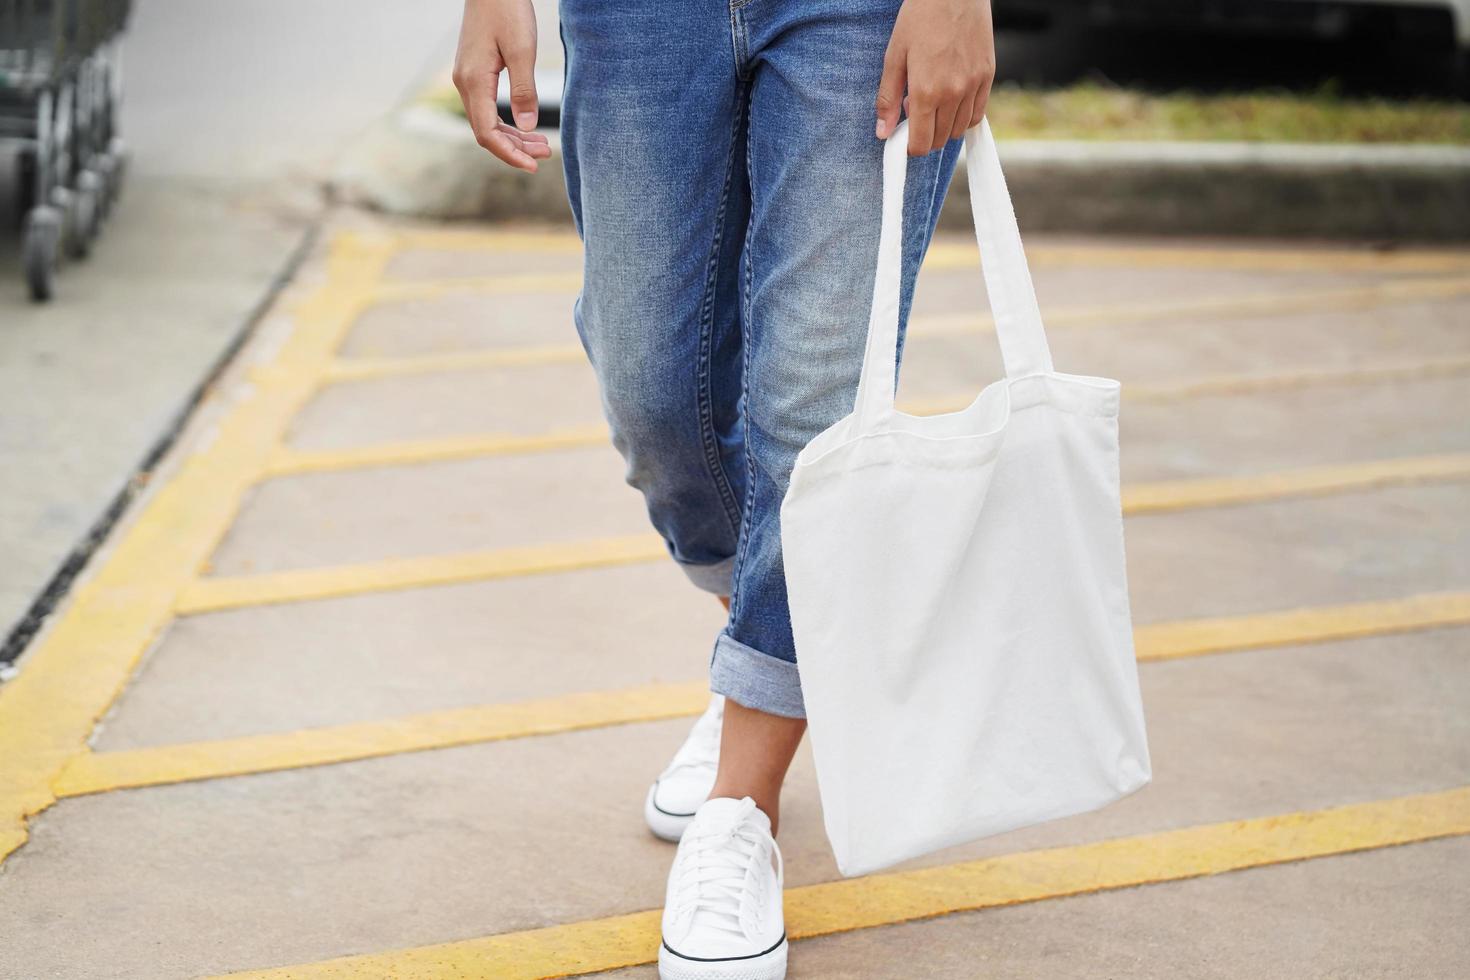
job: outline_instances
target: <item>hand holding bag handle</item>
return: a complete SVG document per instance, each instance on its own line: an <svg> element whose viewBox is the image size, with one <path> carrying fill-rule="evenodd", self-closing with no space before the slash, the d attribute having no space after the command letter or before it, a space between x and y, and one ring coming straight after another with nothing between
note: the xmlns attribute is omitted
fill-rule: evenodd
<svg viewBox="0 0 1470 980"><path fill-rule="evenodd" d="M965 149L971 207L988 296L1007 376L1013 378L1053 372L1053 366L1011 202L987 119L965 133ZM899 298L902 261L904 186L907 167L907 120L886 141L884 152L883 201L877 268L864 361L854 410L861 428L871 428L893 411L895 395Z"/></svg>

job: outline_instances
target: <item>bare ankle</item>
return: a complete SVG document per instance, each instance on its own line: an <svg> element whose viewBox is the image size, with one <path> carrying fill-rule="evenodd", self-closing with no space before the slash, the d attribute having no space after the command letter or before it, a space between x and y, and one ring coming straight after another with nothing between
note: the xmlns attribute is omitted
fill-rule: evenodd
<svg viewBox="0 0 1470 980"><path fill-rule="evenodd" d="M770 820L774 835L778 822L780 793L788 766L805 729L805 721L774 715L747 707L731 699L727 699L724 713L720 760L712 797L751 798Z"/></svg>

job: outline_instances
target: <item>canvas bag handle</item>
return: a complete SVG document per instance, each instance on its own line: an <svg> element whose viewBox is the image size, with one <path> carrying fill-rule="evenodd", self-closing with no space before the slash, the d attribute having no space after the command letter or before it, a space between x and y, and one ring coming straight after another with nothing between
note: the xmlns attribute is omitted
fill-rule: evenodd
<svg viewBox="0 0 1470 980"><path fill-rule="evenodd" d="M1007 377L1014 378L1053 372L1051 357L1013 209L987 119L965 133L965 145L971 207L987 291ZM902 259L904 187L907 168L908 121L904 121L884 145L883 200L877 268L867 341L855 409L862 424L872 423L893 410L895 392L899 305Z"/></svg>

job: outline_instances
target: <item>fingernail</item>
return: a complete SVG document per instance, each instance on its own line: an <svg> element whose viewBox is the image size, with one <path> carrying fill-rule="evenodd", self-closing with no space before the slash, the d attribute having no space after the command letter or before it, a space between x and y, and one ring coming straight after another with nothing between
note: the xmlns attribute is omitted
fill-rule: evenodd
<svg viewBox="0 0 1470 980"><path fill-rule="evenodd" d="M880 118L877 120L876 127L876 138L882 140L887 138L886 127L886 120Z"/></svg>
<svg viewBox="0 0 1470 980"><path fill-rule="evenodd" d="M515 114L515 117L518 127L523 130L534 130L537 119L536 113L529 111L523 111Z"/></svg>

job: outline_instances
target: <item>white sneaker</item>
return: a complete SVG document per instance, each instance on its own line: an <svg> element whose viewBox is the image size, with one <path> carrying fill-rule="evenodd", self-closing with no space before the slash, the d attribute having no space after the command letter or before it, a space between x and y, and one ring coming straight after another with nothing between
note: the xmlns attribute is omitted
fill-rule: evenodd
<svg viewBox="0 0 1470 980"><path fill-rule="evenodd" d="M714 798L701 805L680 842L670 874L662 920L662 944L659 951L660 980L784 980L788 949L783 916L783 869L780 851L771 835L769 818L748 798Z"/></svg>
<svg viewBox="0 0 1470 980"><path fill-rule="evenodd" d="M645 819L652 832L661 839L677 842L694 817L695 812L708 797L716 778L723 718L724 698L720 695L712 695L709 704L670 763L650 788L645 801Z"/></svg>

